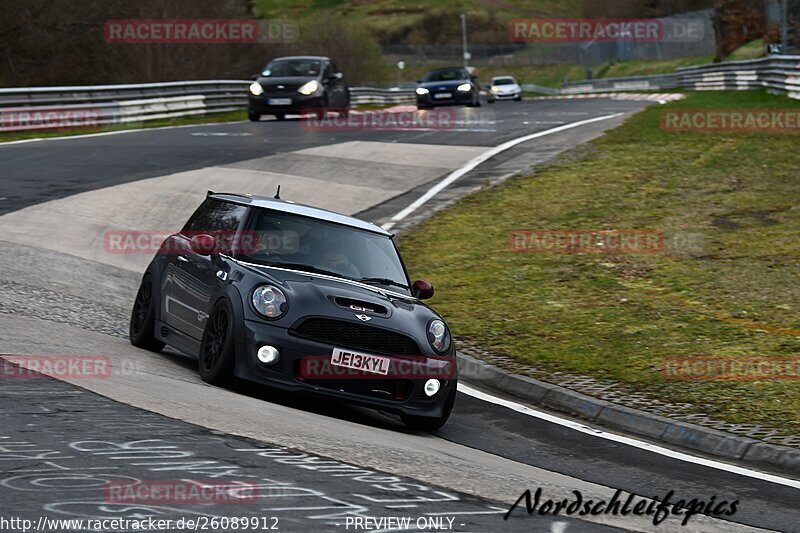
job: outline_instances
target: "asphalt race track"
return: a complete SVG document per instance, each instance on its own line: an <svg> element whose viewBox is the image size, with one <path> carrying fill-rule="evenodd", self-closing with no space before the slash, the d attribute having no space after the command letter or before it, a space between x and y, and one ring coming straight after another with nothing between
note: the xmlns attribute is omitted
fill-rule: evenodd
<svg viewBox="0 0 800 533"><path fill-rule="evenodd" d="M608 118L538 138L510 149L476 168L397 224L397 230L482 184L547 161L619 124L627 115L654 103L599 99L508 102L460 111L463 120L454 129L438 131L312 131L297 120L199 125L0 145L0 352L9 356L31 354L86 354L110 357L113 371L104 379L0 379L0 487L8 510L24 519L142 517L175 518L260 517L284 531L355 531L353 517L412 516L410 526L370 525L369 530L416 531L420 524L458 531L799 531L800 482L776 482L683 461L554 424L475 397L467 386L460 392L450 423L434 434L408 431L395 417L369 410L284 397L243 385L234 391L208 386L199 379L194 361L173 353L154 354L134 348L127 341L127 323L136 288L149 255L110 252L102 240L106 231L128 229L163 231L178 229L209 190L273 195L279 183L282 197L385 223L448 174L501 143L566 124L599 117ZM544 499L574 498L578 490L584 499L609 500L618 489L648 499L674 492L674 499L739 500L736 514L722 517L693 516L686 527L675 516L656 526L648 515L528 516L522 503L506 522L502 517L523 492L539 488ZM102 492L105 481L199 479L255 484L257 496L243 502L182 506L109 503ZM2 375L15 358L7 357Z"/></svg>

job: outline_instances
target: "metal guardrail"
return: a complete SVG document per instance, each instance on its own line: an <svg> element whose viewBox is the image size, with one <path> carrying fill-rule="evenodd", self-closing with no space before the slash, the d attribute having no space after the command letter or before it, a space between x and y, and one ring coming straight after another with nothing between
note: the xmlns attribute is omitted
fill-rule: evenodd
<svg viewBox="0 0 800 533"><path fill-rule="evenodd" d="M563 84L558 94L578 94L602 92L617 91L644 90L672 89L679 87L678 74L672 73L670 74L665 74L646 76L638 76L611 78L600 78L593 80L589 80L578 82L571 82Z"/></svg>
<svg viewBox="0 0 800 533"><path fill-rule="evenodd" d="M108 125L158 119L205 115L205 114L245 109L247 104L247 88L253 82L246 80L203 80L195 81L119 85L13 88L0 89L0 131L20 131ZM350 91L352 104L413 104L415 100L414 88L398 88L384 89L368 87L352 87Z"/></svg>
<svg viewBox="0 0 800 533"><path fill-rule="evenodd" d="M692 90L742 90L764 88L773 93L786 94L792 98L800 98L800 56L775 56L751 60L733 61L679 68L675 73L647 76L640 76L613 78L603 78L563 84L558 94L600 93L612 91L649 90L681 88Z"/></svg>
<svg viewBox="0 0 800 533"><path fill-rule="evenodd" d="M415 88L397 88L383 89L368 87L350 87L351 104L412 104L416 103Z"/></svg>
<svg viewBox="0 0 800 533"><path fill-rule="evenodd" d="M243 109L246 105L246 89L251 82L235 80L205 80L177 82L116 85L52 87L10 88L0 89L0 131L17 131L79 127L93 127L158 119L192 116Z"/></svg>
<svg viewBox="0 0 800 533"><path fill-rule="evenodd" d="M693 90L742 90L764 88L773 93L787 94L790 98L800 98L800 56L780 56L776 55L760 59L730 62L681 68L677 72L681 86Z"/></svg>
<svg viewBox="0 0 800 533"><path fill-rule="evenodd" d="M15 88L0 89L0 132L102 125L137 122L148 120L192 116L218 112L240 110L246 108L248 80L203 80L176 82L120 85ZM681 87L692 90L738 90L765 88L770 92L785 94L792 98L800 98L800 56L771 56L766 58L684 67L671 74L600 79L568 83L557 89L523 83L522 90L553 95L569 95L640 90L671 89ZM414 88L405 87L383 88L365 87L351 87L351 102L355 104L413 104L415 100Z"/></svg>

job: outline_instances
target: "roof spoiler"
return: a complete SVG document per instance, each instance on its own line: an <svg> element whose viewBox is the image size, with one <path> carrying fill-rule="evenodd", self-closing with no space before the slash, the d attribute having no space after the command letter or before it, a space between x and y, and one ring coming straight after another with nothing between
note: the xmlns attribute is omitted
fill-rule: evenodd
<svg viewBox="0 0 800 533"><path fill-rule="evenodd" d="M210 196L214 194L215 194L215 192L210 190L208 190L207 193L206 197L208 198Z"/></svg>

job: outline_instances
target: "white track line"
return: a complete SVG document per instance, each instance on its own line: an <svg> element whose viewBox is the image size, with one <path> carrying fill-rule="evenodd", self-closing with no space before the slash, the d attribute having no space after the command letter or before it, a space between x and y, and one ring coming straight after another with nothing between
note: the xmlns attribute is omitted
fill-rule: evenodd
<svg viewBox="0 0 800 533"><path fill-rule="evenodd" d="M0 147L11 145L22 144L37 142L61 140L77 140L89 138L113 135L125 134L146 131L152 131L168 129L173 129L204 126L218 126L222 125L246 123L248 121L230 121L228 122L216 122L155 127L149 128L124 129L105 132L80 134L52 137L41 137L11 141L0 142Z"/></svg>
<svg viewBox="0 0 800 533"><path fill-rule="evenodd" d="M523 414L563 426L576 431L662 455L671 458L769 482L800 489L800 481L758 471L722 462L695 456L629 437L608 432L568 419L564 418L512 401L497 397L473 388L463 383L458 383L459 392L478 399L516 411Z"/></svg>
<svg viewBox="0 0 800 533"><path fill-rule="evenodd" d="M615 113L571 123L531 134L511 140L488 150L470 161L460 168L452 172L440 182L435 185L419 198L391 218L389 222L385 223L382 227L388 231L398 222L402 220L455 181L489 159L507 150L530 140L596 122L606 120L620 116L625 113Z"/></svg>

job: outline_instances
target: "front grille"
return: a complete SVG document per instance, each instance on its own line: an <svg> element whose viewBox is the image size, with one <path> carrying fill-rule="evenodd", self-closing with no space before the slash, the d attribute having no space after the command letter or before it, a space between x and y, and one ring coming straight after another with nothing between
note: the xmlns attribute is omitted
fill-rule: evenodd
<svg viewBox="0 0 800 533"><path fill-rule="evenodd" d="M319 342L341 347L388 355L421 355L417 342L406 335L372 326L340 320L324 318L308 318L291 331L294 335Z"/></svg>
<svg viewBox="0 0 800 533"><path fill-rule="evenodd" d="M412 383L407 380L385 380L358 379L346 380L318 379L314 380L305 380L305 382L318 387L364 396L399 401L405 400L411 391L412 387Z"/></svg>
<svg viewBox="0 0 800 533"><path fill-rule="evenodd" d="M278 95L282 96L294 94L297 94L298 85L285 85L281 88L274 85L267 85L263 87L265 95Z"/></svg>

